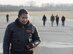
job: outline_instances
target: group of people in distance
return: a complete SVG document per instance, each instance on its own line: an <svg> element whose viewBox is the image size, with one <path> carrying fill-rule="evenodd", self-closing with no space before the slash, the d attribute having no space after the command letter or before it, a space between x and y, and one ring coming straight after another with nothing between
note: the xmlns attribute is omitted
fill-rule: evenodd
<svg viewBox="0 0 73 54"><path fill-rule="evenodd" d="M53 13L50 18L52 28L55 20L56 20L56 24L58 27L59 21L59 16L58 15L54 16ZM42 20L43 20L43 25L44 27L47 19L47 18L44 13ZM62 24L63 27L65 24L65 16L62 16L61 18ZM7 14L6 17L6 21L9 22L9 14Z"/></svg>
<svg viewBox="0 0 73 54"><path fill-rule="evenodd" d="M50 18L52 28L55 20L56 20L56 24L58 27L59 21L59 16L58 15L54 16L53 13ZM45 21L46 23L47 18L44 13L42 20L43 20L43 26L45 26ZM61 17L62 25L63 26L65 26L65 16L63 16Z"/></svg>

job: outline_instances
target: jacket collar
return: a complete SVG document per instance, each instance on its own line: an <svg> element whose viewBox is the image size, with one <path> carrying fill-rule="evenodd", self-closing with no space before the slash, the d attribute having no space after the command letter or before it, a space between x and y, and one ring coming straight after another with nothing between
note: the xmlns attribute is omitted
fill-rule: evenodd
<svg viewBox="0 0 73 54"><path fill-rule="evenodd" d="M15 24L19 27L24 27L22 26L26 27L30 24L29 20L26 25L25 23L25 25L20 22L18 18L15 20Z"/></svg>

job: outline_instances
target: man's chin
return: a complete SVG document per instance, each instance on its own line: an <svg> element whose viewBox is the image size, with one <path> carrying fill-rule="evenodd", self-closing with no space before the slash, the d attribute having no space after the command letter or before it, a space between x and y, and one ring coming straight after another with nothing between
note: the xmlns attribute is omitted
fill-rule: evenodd
<svg viewBox="0 0 73 54"><path fill-rule="evenodd" d="M24 25L28 23L22 23Z"/></svg>
<svg viewBox="0 0 73 54"><path fill-rule="evenodd" d="M24 25L28 23L26 22L22 22L23 25L24 23Z"/></svg>

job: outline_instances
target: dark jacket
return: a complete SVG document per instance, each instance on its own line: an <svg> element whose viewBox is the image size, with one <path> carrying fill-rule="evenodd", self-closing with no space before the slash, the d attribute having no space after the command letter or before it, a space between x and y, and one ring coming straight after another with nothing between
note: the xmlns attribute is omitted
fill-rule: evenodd
<svg viewBox="0 0 73 54"><path fill-rule="evenodd" d="M56 22L59 22L59 18L60 17L56 16Z"/></svg>
<svg viewBox="0 0 73 54"><path fill-rule="evenodd" d="M52 21L56 20L54 19L56 18L52 15L50 19Z"/></svg>
<svg viewBox="0 0 73 54"><path fill-rule="evenodd" d="M65 17L63 16L62 15L61 21L65 22L63 21L65 21Z"/></svg>
<svg viewBox="0 0 73 54"><path fill-rule="evenodd" d="M21 24L17 18L15 21L15 22L12 23L8 25L5 33L3 44L3 53L5 54L9 54L9 50L20 51L24 51L28 48L25 46L30 44L28 43L34 43L38 41L39 43L40 41L40 37L39 39L38 33L35 27L29 22L25 25ZM30 39L31 37L31 41ZM38 45L38 44L37 43L37 45Z"/></svg>
<svg viewBox="0 0 73 54"><path fill-rule="evenodd" d="M45 15L44 15L42 19L44 21L48 20L47 19Z"/></svg>

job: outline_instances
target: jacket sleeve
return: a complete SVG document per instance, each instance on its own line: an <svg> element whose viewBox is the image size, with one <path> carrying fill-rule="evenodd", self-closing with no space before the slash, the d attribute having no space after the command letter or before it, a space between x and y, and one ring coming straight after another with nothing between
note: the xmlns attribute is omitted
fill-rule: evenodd
<svg viewBox="0 0 73 54"><path fill-rule="evenodd" d="M6 29L3 41L3 54L9 54L9 50L10 44L10 31L11 33L10 29L9 24Z"/></svg>
<svg viewBox="0 0 73 54"><path fill-rule="evenodd" d="M40 38L36 29L36 27L32 36L32 43L34 47L35 47L40 44L41 40L40 42Z"/></svg>

